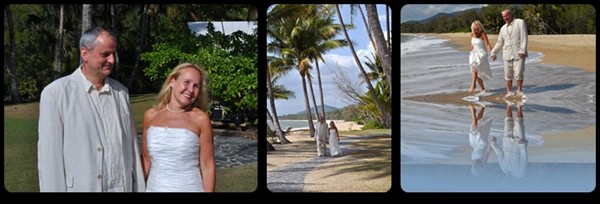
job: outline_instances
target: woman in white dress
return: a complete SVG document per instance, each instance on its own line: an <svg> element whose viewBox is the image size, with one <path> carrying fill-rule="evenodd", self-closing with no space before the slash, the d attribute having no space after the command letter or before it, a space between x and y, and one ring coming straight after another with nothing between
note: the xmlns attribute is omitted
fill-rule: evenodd
<svg viewBox="0 0 600 204"><path fill-rule="evenodd" d="M330 126L328 129L329 133L328 135L329 139L330 153L331 156L341 156L342 152L340 148L338 143L340 140L337 127L336 126L333 120L330 122Z"/></svg>
<svg viewBox="0 0 600 204"><path fill-rule="evenodd" d="M492 122L492 118L484 117L485 113L485 107L482 106L478 114L475 107L473 104L469 104L471 112L472 120L471 127L469 133L469 143L473 149L471 154L471 158L472 162L471 169L472 174L477 177L481 176L484 172L491 149L489 137Z"/></svg>
<svg viewBox="0 0 600 204"><path fill-rule="evenodd" d="M487 35L484 29L482 24L478 21L474 21L471 25L471 44L473 49L470 53L469 58L469 65L471 69L472 76L472 80L470 88L468 93L474 93L476 88L476 83L479 83L481 93L485 92L484 80L490 80L492 76L490 65L488 58L489 54L487 53L491 52L491 46Z"/></svg>
<svg viewBox="0 0 600 204"><path fill-rule="evenodd" d="M213 135L210 118L206 112L208 101L206 86L207 76L200 66L188 63L177 65L168 76L159 93L157 105L145 111L143 119L142 157L144 174L146 181L146 192L215 192L215 165L213 147Z"/></svg>

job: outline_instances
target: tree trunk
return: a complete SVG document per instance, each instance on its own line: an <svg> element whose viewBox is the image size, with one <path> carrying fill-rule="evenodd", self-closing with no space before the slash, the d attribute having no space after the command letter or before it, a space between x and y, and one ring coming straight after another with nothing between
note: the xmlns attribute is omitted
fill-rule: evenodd
<svg viewBox="0 0 600 204"><path fill-rule="evenodd" d="M10 55L8 60L8 71L11 82L11 102L16 103L21 103L22 101L20 94L18 90L18 84L16 68L16 45L14 28L14 24L11 10L8 4L5 9L6 13L9 30L10 51Z"/></svg>
<svg viewBox="0 0 600 204"><path fill-rule="evenodd" d="M265 137L266 142L267 146L266 145L267 152L270 151L274 151L276 150L273 145L269 142L268 137ZM272 131L268 125L267 128L267 135L272 133L269 133ZM268 114L268 111L267 112Z"/></svg>
<svg viewBox="0 0 600 204"><path fill-rule="evenodd" d="M320 71L318 60L317 58L315 61L317 71L318 79L318 80L320 95L322 113L322 115L326 120L326 114L324 106L324 102L323 93L322 85Z"/></svg>
<svg viewBox="0 0 600 204"><path fill-rule="evenodd" d="M289 142L290 141L286 139L284 134L279 123L277 116L277 112L276 112L274 96L272 89L272 84L270 72L271 71L267 70L267 86L270 103L272 113L273 111L273 115L272 117L268 110L267 109L267 113L269 113L269 115L276 131L276 133L280 140L281 144L285 144Z"/></svg>
<svg viewBox="0 0 600 204"><path fill-rule="evenodd" d="M146 11L149 4L145 4L144 3L142 16L140 20L140 26L139 24L140 29L139 36L139 40L138 45L136 51L136 57L134 65L133 70L129 79L127 87L130 90L132 90L132 87L138 73L140 69L139 63L140 59L140 54L145 48L144 44L145 29L147 22L147 16L148 16Z"/></svg>
<svg viewBox="0 0 600 204"><path fill-rule="evenodd" d="M390 100L392 97L392 85L391 66L392 68L391 62L391 58L390 51L382 31L380 23L378 16L377 9L375 4L366 4L366 8L368 16L369 21L371 25L372 31L374 35L375 41L378 46L377 52L379 55L381 64L385 74L389 88L389 94Z"/></svg>
<svg viewBox="0 0 600 204"><path fill-rule="evenodd" d="M386 19L387 35L388 37L387 44L388 47L391 53L392 50L391 37L390 20L389 12L389 8L386 4ZM392 84L390 83L389 83L390 85ZM390 96L391 98L391 95Z"/></svg>
<svg viewBox="0 0 600 204"><path fill-rule="evenodd" d="M361 12L361 17L365 26L367 33L373 47L376 52L378 51L378 47L376 43L375 44L375 39L374 39L372 34L371 32L371 28L367 22L362 9L359 4L358 7L360 14Z"/></svg>
<svg viewBox="0 0 600 204"><path fill-rule="evenodd" d="M112 4L111 3L110 7L111 29L113 29L115 39L119 40L118 32L115 30L117 26L116 25L117 20L116 16L116 12L115 9L116 5ZM112 73L111 72L112 77L118 81L120 81L120 61L118 49L116 50L115 51L115 60L114 69Z"/></svg>
<svg viewBox="0 0 600 204"><path fill-rule="evenodd" d="M82 34L89 29L92 28L92 23L93 9L91 4L83 4L82 9L82 30L81 32ZM84 63L83 62L80 56L80 64Z"/></svg>
<svg viewBox="0 0 600 204"><path fill-rule="evenodd" d="M314 134L315 130L313 124L312 115L310 110L310 106L308 96L306 85L306 80L304 75L300 75L302 76L302 84L305 101L305 105L308 123L309 123L310 135L312 137L314 137Z"/></svg>
<svg viewBox="0 0 600 204"><path fill-rule="evenodd" d="M340 22L342 26L346 40L347 41L353 55L355 62L359 68L362 74L373 99L377 105L381 112L385 120L384 125L387 129L391 125L388 113L385 110L380 100L377 96L375 91L370 81L366 72L362 66L362 64L359 59L355 51L348 34L344 22L343 24L343 19L338 4L336 4L336 8Z"/></svg>
<svg viewBox="0 0 600 204"><path fill-rule="evenodd" d="M64 4L61 4L60 7L59 22L59 26L57 36L57 41L55 51L55 61L56 59L55 65L55 69L54 80L55 80L61 77L62 73L62 52L63 34L63 30L64 10Z"/></svg>
<svg viewBox="0 0 600 204"><path fill-rule="evenodd" d="M312 78L309 74L308 77L307 75L310 90L312 99L314 106L313 108L315 109L316 117L317 120L319 117L319 113L317 105L315 98L314 91L312 84ZM312 116L312 113L311 114Z"/></svg>

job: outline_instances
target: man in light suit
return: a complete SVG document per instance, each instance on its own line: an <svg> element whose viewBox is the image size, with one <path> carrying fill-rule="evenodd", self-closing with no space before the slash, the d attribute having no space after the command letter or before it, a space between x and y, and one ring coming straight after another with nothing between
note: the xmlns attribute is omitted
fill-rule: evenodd
<svg viewBox="0 0 600 204"><path fill-rule="evenodd" d="M94 28L83 32L80 41L80 56L83 62L81 66L70 75L56 80L45 87L41 94L39 123L38 158L39 183L41 192L120 192L145 191L145 184L141 164L141 160L133 117L130 112L129 97L127 88L117 81L108 77L112 70L117 46L117 42L114 36L110 31L100 28Z"/></svg>
<svg viewBox="0 0 600 204"><path fill-rule="evenodd" d="M316 138L315 136L317 147L317 151L318 157L321 157L326 156L327 148L326 146L327 142L328 130L328 126L323 116L320 116L319 121L317 125L316 132Z"/></svg>
<svg viewBox="0 0 600 204"><path fill-rule="evenodd" d="M504 98L515 95L512 91L512 81L513 79L517 80L517 90L516 95L522 98L527 98L522 90L525 59L528 56L527 47L528 40L526 24L522 19L513 19L513 14L509 9L502 11L502 17L506 24L501 27L497 41L491 53L492 60L496 61L496 53L502 48L503 52L504 68L507 92Z"/></svg>

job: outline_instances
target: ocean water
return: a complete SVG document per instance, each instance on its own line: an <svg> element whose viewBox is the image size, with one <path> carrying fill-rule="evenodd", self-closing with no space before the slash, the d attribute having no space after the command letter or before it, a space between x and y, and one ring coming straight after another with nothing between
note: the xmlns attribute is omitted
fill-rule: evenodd
<svg viewBox="0 0 600 204"><path fill-rule="evenodd" d="M292 127L294 129L308 129L309 125L307 120L279 120L280 125L283 131L285 131L288 127ZM267 120L267 123L272 130L274 127L271 120ZM317 121L316 120L312 122L316 125Z"/></svg>
<svg viewBox="0 0 600 204"><path fill-rule="evenodd" d="M460 51L450 45L447 40L425 35L409 35L401 34L401 67L400 71L401 95L401 186L404 191L415 192L446 192L459 191L463 192L514 191L550 192L565 191L585 192L595 189L595 148L576 151L578 147L569 143L555 151L543 149L546 142L542 135L548 133L580 129L596 123L596 78L594 74L576 68L557 65L540 64L544 55L540 52L531 52L526 61L525 70L524 91L529 97L522 110L525 134L527 141L525 163L529 165L523 178L511 178L499 164L500 157L491 151L482 176L474 176L471 172L472 162L471 157L473 150L469 142L469 132L472 122L471 113L468 106L406 100L407 97L428 95L439 93L453 93L467 91L470 85L470 71L468 65L468 51ZM508 112L506 104L490 103L485 109L485 117L492 119L489 137L503 138L505 134L505 120ZM496 61L490 60L493 78L491 82L486 82L486 88L495 93L505 92L502 58L501 53ZM576 175L563 172L567 169L579 169L578 173L568 185L560 185L564 180L551 179L553 174L568 178ZM517 106L512 106L511 115L517 116ZM475 180L475 185L456 185L462 182L468 183ZM573 158L561 155L578 155ZM516 81L512 88L516 91ZM433 168L427 172L422 169Z"/></svg>

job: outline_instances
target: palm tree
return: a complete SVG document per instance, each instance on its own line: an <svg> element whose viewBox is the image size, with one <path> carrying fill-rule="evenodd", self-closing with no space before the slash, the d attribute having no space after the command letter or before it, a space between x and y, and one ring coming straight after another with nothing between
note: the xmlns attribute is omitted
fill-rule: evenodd
<svg viewBox="0 0 600 204"><path fill-rule="evenodd" d="M369 22L371 26L375 41L376 46L376 50L380 58L381 62L390 91L389 96L391 100L392 97L392 89L391 82L392 84L391 73L391 57L390 50L388 44L383 35L383 31L382 31L378 17L377 9L375 4L366 4L366 8L368 16Z"/></svg>
<svg viewBox="0 0 600 204"><path fill-rule="evenodd" d="M334 13L331 5L325 5L319 13L320 15L316 18L314 18L316 21L314 26L317 30L315 35L323 37L316 44L314 51L312 59L314 60L316 66L319 86L321 105L322 115L325 119L325 109L323 93L320 70L319 65L319 60L324 61L323 54L331 50L347 45L346 41L342 39L333 39L341 30L341 26L334 23L333 18ZM314 101L314 94L313 99ZM315 104L316 107L316 101ZM318 116L318 110L317 113Z"/></svg>
<svg viewBox="0 0 600 204"><path fill-rule="evenodd" d="M380 110L382 114L382 116L384 120L384 126L386 127L390 127L391 123L390 122L390 117L388 113L386 112L382 103L378 96L377 96L374 88L370 82L366 73L355 51L353 45L349 42L351 42L344 23L343 24L343 20L339 7L340 6L336 4L336 8L340 22L342 26L343 31L350 48L351 52L353 55L355 61L361 72L362 73L367 85L368 91Z"/></svg>
<svg viewBox="0 0 600 204"><path fill-rule="evenodd" d="M311 97L314 105L313 109L314 108L316 116L314 117L319 118L319 113L315 97L313 86L312 80L312 76L309 70L309 72L306 73L306 78L308 79L308 83L311 94ZM308 68L311 69L311 67Z"/></svg>
<svg viewBox="0 0 600 204"><path fill-rule="evenodd" d="M305 101L305 106L311 137L314 137L314 127L311 113L306 84L306 78L310 68L310 60L314 52L312 50L319 38L310 30L313 29L311 21L305 20L316 15L318 6L316 5L276 5L268 15L267 20L267 32L269 37L274 39L267 47L268 51L283 58L292 60L302 79L302 85Z"/></svg>
<svg viewBox="0 0 600 204"><path fill-rule="evenodd" d="M282 145L283 144L289 143L282 130L279 122L275 105L275 99L284 99L295 98L294 92L287 89L281 85L276 85L276 80L289 71L294 68L288 63L290 62L280 58L274 57L268 57L269 61L267 73L267 80L268 98L270 101L271 111L274 113L272 114L267 110L268 115L270 118L273 124L280 141Z"/></svg>

